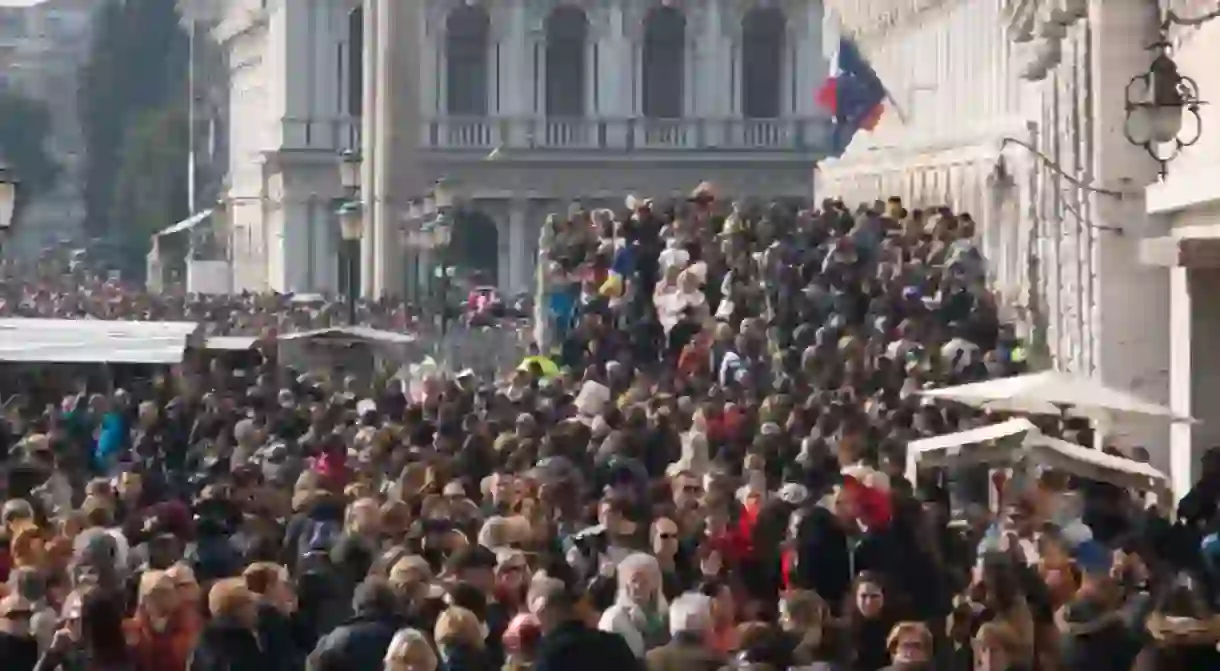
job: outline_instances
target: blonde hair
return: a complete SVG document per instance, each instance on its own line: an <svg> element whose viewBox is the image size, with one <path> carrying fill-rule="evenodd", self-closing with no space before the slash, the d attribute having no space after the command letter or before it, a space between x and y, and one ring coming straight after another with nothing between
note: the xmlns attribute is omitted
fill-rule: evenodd
<svg viewBox="0 0 1220 671"><path fill-rule="evenodd" d="M270 562L255 562L247 567L242 574L242 578L247 588L254 594L266 595L274 587L289 580L287 569L281 565Z"/></svg>
<svg viewBox="0 0 1220 671"><path fill-rule="evenodd" d="M208 608L213 618L223 616L235 614L238 610L253 600L253 594L246 585L244 578L226 578L215 582L208 593Z"/></svg>
<svg viewBox="0 0 1220 671"><path fill-rule="evenodd" d="M158 589L166 589L173 592L174 586L173 581L167 571L151 570L143 573L140 577L138 588L138 600L140 604L144 603L152 592Z"/></svg>
<svg viewBox="0 0 1220 671"><path fill-rule="evenodd" d="M467 644L481 649L484 645L484 639L481 625L476 615L468 609L455 606L451 606L441 613L436 623L434 634L434 638L438 646L443 645Z"/></svg>
<svg viewBox="0 0 1220 671"><path fill-rule="evenodd" d="M821 633L821 627L826 623L826 601L812 589L796 589L784 594L782 600L784 605L788 606L788 616L801 627Z"/></svg>
<svg viewBox="0 0 1220 671"><path fill-rule="evenodd" d="M1021 646L1018 636L1014 628L1002 622L990 621L981 625L972 642L977 646L996 647L1009 657L1015 659L1019 659L1021 655Z"/></svg>
<svg viewBox="0 0 1220 671"><path fill-rule="evenodd" d="M404 663L411 664L422 671L435 671L439 664L437 656L423 633L416 629L405 628L397 631L389 644L383 661L387 666L397 663Z"/></svg>
<svg viewBox="0 0 1220 671"><path fill-rule="evenodd" d="M914 636L918 637L925 648L930 651L932 648L932 636L930 631L926 625L921 622L911 621L903 621L894 625L887 638L887 651L893 654L903 637Z"/></svg>

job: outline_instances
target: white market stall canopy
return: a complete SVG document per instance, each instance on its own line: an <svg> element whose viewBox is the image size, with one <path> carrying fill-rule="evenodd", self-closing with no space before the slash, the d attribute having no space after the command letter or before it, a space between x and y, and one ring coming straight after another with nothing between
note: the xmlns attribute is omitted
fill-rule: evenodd
<svg viewBox="0 0 1220 671"><path fill-rule="evenodd" d="M244 351L253 349L258 342L258 338L251 336L211 336L206 339L204 348L208 350L221 351Z"/></svg>
<svg viewBox="0 0 1220 671"><path fill-rule="evenodd" d="M0 318L0 362L168 364L181 363L187 347L202 340L202 326L192 322L155 322L70 319Z"/></svg>
<svg viewBox="0 0 1220 671"><path fill-rule="evenodd" d="M907 478L914 483L919 465L942 466L981 464L993 466L1011 466L1021 464L1028 466L1047 467L1077 476L1112 483L1121 487L1158 490L1167 486L1168 480L1163 473L1149 465L1044 435L1027 419L1012 419L1002 423L910 442L907 449Z"/></svg>
<svg viewBox="0 0 1220 671"><path fill-rule="evenodd" d="M416 338L412 335L359 326L347 326L284 334L278 339L289 342L303 340L323 342L329 341L338 344L369 343L392 345L404 345L416 342Z"/></svg>
<svg viewBox="0 0 1220 671"><path fill-rule="evenodd" d="M1179 416L1169 407L1147 401L1127 391L1110 387L1095 378L1054 371L1045 371L937 389L917 391L922 397L956 402L982 409L1004 412L1057 415L1065 414L1093 419L1109 420L1117 416L1136 416L1159 417L1175 421L1192 422L1192 418Z"/></svg>

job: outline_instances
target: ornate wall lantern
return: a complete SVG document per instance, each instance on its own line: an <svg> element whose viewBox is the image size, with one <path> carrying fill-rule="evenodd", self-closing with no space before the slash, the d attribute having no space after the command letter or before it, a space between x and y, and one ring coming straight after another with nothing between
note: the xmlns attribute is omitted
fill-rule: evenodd
<svg viewBox="0 0 1220 671"><path fill-rule="evenodd" d="M1132 78L1126 89L1126 120L1124 129L1127 140L1134 145L1143 147L1160 165L1160 175L1163 179L1167 174L1167 165L1179 155L1183 149L1196 143L1201 138L1202 124L1199 108L1206 103L1200 99L1198 86L1193 79L1180 73L1176 64L1169 54L1170 44L1163 39L1150 46L1156 53L1148 71Z"/></svg>

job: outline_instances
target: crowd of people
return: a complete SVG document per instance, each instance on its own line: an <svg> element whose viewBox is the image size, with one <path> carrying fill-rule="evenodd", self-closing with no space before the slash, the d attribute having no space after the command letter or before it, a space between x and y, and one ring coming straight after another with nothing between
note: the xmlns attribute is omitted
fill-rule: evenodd
<svg viewBox="0 0 1220 671"><path fill-rule="evenodd" d="M284 373L271 349L257 372L175 367L142 391L73 389L48 405L26 399L4 404L0 574L0 663L6 671L369 671L628 670L1018 671L1220 669L1220 621L1212 611L1220 463L1210 463L1172 525L1135 492L1046 470L988 510L986 469L947 473L927 472L914 484L904 478L906 443L994 420L964 407L927 403L920 389L1019 373L1028 365L1025 346L999 318L970 215L943 208L909 209L897 198L867 204L723 202L704 184L687 199L663 203L629 197L623 208L548 217L540 244L536 354L497 381L429 371L411 384ZM281 298L156 299L141 295L15 287L10 282L2 311L17 315L201 320L214 329L276 327L304 312ZM1065 418L1036 418L1044 432L1089 445L1090 425ZM366 320L385 315L367 304Z"/></svg>
<svg viewBox="0 0 1220 671"><path fill-rule="evenodd" d="M69 272L64 262L49 257L37 263L20 264L10 261L5 264L0 283L0 317L59 318L166 321L194 321L204 324L209 336L258 335L269 330L285 333L347 325L349 312L344 298L332 295L312 294L247 293L223 295L178 292L150 293L128 281L80 268ZM404 300L385 298L376 300L360 300L357 305L357 318L362 325L388 330L406 331L427 323L423 311Z"/></svg>

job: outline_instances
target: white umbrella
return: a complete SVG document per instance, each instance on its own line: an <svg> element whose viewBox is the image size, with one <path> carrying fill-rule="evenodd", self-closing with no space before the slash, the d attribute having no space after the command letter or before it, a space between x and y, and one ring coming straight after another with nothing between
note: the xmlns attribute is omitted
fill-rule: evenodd
<svg viewBox="0 0 1220 671"><path fill-rule="evenodd" d="M1167 418L1176 421L1193 422L1192 418L1178 415L1168 407L1146 401L1126 391L1110 388L1094 378L1053 371L1046 371L944 388L915 392L928 398L949 400L992 411L1038 414L1068 414L1096 419L1109 419L1114 415L1141 415Z"/></svg>

